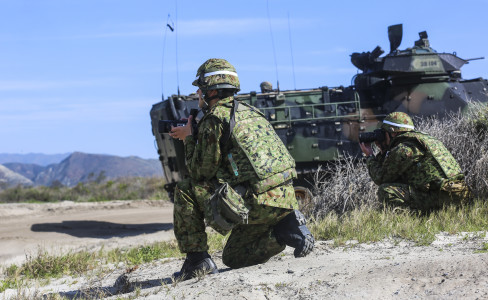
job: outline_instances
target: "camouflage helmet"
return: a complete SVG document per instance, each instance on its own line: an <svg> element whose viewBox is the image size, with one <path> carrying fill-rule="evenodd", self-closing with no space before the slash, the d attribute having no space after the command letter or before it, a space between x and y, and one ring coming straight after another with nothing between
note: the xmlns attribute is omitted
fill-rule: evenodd
<svg viewBox="0 0 488 300"><path fill-rule="evenodd" d="M381 128L388 132L403 132L410 131L414 130L414 125L412 120L408 114L401 112L392 112L386 116L382 123Z"/></svg>
<svg viewBox="0 0 488 300"><path fill-rule="evenodd" d="M229 62L224 59L217 59L213 58L208 60L200 66L197 72L196 77L192 84L193 85L199 87L205 94L208 90L227 89L234 89L237 93L240 89L240 85L239 81L238 76L234 67Z"/></svg>
<svg viewBox="0 0 488 300"><path fill-rule="evenodd" d="M272 84L270 82L266 81L265 81L260 84L260 85L261 92L263 93L272 91Z"/></svg>

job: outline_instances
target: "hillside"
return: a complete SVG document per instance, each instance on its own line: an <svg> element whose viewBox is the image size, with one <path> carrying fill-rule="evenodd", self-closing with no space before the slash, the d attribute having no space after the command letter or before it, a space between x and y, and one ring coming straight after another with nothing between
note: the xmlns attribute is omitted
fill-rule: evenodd
<svg viewBox="0 0 488 300"><path fill-rule="evenodd" d="M17 173L2 165L0 165L0 189L2 186L6 186L23 185L31 185L32 181L29 179Z"/></svg>
<svg viewBox="0 0 488 300"><path fill-rule="evenodd" d="M4 163L3 166L4 166L12 171L21 175L27 178L32 181L34 181L37 175L43 171L46 168L40 165L28 163Z"/></svg>
<svg viewBox="0 0 488 300"><path fill-rule="evenodd" d="M49 165L44 167L36 164L8 163L3 164L5 167L30 181L35 185L51 185L54 183L60 183L66 186L75 186L78 182L97 181L101 181L107 179L113 179L123 177L159 177L163 176L161 165L159 161L155 159L143 159L135 156L123 157L95 154L89 154L78 152L74 152L59 163Z"/></svg>

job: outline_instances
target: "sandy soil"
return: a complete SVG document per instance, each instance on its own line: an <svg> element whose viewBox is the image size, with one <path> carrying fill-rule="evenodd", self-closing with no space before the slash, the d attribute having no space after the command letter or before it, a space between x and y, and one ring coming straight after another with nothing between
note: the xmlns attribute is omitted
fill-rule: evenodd
<svg viewBox="0 0 488 300"><path fill-rule="evenodd" d="M172 220L172 205L168 202L143 200L145 201L114 201L98 203L76 203L69 201L58 203L36 204L0 204L0 264L19 263L26 259L26 255L35 254L40 247L54 253L61 251L84 249L94 250L103 246L107 248L119 247L142 244L162 240L169 240L174 238Z"/></svg>
<svg viewBox="0 0 488 300"><path fill-rule="evenodd" d="M488 239L484 233L453 235L441 232L432 245L419 247L403 241L388 241L370 244L358 244L353 241L346 247L332 247L331 241L318 241L314 252L307 257L297 259L293 257L292 249L288 248L265 264L234 270L226 268L222 263L220 253L215 253L214 258L220 269L220 274L174 283L170 276L181 267L182 259L167 259L140 266L128 274L125 266L105 266L110 271L101 276L97 272L82 278L67 277L53 280L47 285L37 285L33 283L22 291L26 295L46 295L56 293L71 299L81 295L88 298L135 299L488 299L488 254L480 251ZM5 216L8 208L0 208L2 248L2 257L7 257L4 248L4 240L30 247L42 241L50 245L70 243L73 249L84 247L98 247L103 244L113 245L146 243L150 241L172 238L171 223L171 205L157 206L151 202L126 203L113 202L102 204L61 204L59 208L35 207L30 214L17 213L24 217ZM91 226L63 226L63 221L81 221L91 220L104 224L116 224L100 232ZM7 290L0 294L0 299L8 299L18 295L17 291ZM2 229L9 224L19 224L12 227L20 236ZM44 230L33 230L35 224L44 224ZM14 209L29 210L29 205L20 205ZM135 231L128 235L123 226Z"/></svg>

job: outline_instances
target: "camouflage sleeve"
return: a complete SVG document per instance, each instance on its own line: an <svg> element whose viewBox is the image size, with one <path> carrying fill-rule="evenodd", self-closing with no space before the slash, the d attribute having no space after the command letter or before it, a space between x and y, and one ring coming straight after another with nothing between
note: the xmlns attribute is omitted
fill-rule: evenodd
<svg viewBox="0 0 488 300"><path fill-rule="evenodd" d="M220 139L222 135L222 125L218 118L213 117L209 117L204 119L202 124L199 126L198 139L197 143L193 142L193 149L191 144L185 146L185 155L187 159L187 167L192 178L198 181L205 180L209 180L214 177L221 161Z"/></svg>
<svg viewBox="0 0 488 300"><path fill-rule="evenodd" d="M193 155L195 148L196 144L195 139L193 136L194 135L190 135L186 137L184 142L185 156L186 161L190 161Z"/></svg>
<svg viewBox="0 0 488 300"><path fill-rule="evenodd" d="M390 150L385 156L369 157L366 162L369 173L373 181L378 185L385 183L399 182L399 180L405 173L408 170L415 164L420 161L421 157L425 154L417 146L405 143L402 143Z"/></svg>

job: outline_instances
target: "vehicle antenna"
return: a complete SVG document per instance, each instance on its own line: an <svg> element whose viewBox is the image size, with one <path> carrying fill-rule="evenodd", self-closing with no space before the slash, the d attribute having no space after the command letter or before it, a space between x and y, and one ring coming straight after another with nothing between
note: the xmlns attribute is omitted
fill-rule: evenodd
<svg viewBox="0 0 488 300"><path fill-rule="evenodd" d="M175 29L176 27L176 61L177 79L177 88L178 96L180 96L179 81L179 74L178 55L178 11L177 0L175 0L176 12L175 20L176 24Z"/></svg>
<svg viewBox="0 0 488 300"><path fill-rule="evenodd" d="M277 64L277 60L275 48L273 33L271 23L269 8L269 0L267 0L267 15L270 31L272 46L274 60L275 66L276 77L277 83L277 87L278 91L280 90L279 85L278 69Z"/></svg>
<svg viewBox="0 0 488 300"><path fill-rule="evenodd" d="M296 82L295 75L294 60L292 44L291 33L290 20L290 16L289 12L287 12L288 20L288 26L289 40L291 56L292 66L293 80L294 86L295 91L296 89Z"/></svg>
<svg viewBox="0 0 488 300"><path fill-rule="evenodd" d="M174 25L170 18L170 14L168 14L165 30L163 42L162 60L161 69L161 85L162 99L164 102L164 79L163 81L164 73L164 64L165 50L166 38L168 29L170 29L172 33L174 30ZM171 21L171 25L170 23Z"/></svg>

